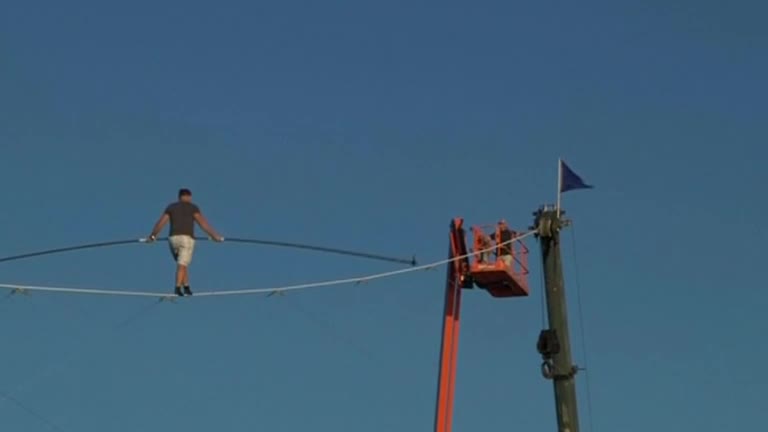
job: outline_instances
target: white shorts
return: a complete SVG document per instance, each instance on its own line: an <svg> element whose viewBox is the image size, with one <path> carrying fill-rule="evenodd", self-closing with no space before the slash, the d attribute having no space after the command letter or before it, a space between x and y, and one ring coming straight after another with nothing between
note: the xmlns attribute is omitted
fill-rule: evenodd
<svg viewBox="0 0 768 432"><path fill-rule="evenodd" d="M168 240L172 254L178 265L188 267L191 262L194 250L195 242L195 238L185 235L177 235L173 236L170 236Z"/></svg>

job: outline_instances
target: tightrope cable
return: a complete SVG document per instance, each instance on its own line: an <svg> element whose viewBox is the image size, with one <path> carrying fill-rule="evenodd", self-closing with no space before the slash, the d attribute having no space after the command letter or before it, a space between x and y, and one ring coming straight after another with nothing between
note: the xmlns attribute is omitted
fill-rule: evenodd
<svg viewBox="0 0 768 432"><path fill-rule="evenodd" d="M577 296L576 294L579 319L579 324L582 348L582 352L584 363L584 370L586 374L587 407L589 427L590 432L594 432L594 426L590 372L588 361L586 338L586 332L585 328L581 294L582 289L581 287L578 262L577 257L576 239L575 228L572 222L571 227L572 248L574 263L574 268Z"/></svg>
<svg viewBox="0 0 768 432"><path fill-rule="evenodd" d="M53 422L49 419L16 398L11 395L5 393L0 390L0 399L6 400L19 408L45 425L52 430L60 432L65 432L60 426Z"/></svg>
<svg viewBox="0 0 768 432"><path fill-rule="evenodd" d="M204 297L261 294L269 294L280 292L348 284L357 284L417 271L426 270L483 253L494 251L497 247L518 241L535 234L535 230L516 236L509 240L488 248L468 253L463 255L437 261L422 265L363 276L291 285L266 288L247 289L224 291L212 291L195 293L193 297ZM15 284L0 284L0 288L9 289L15 292L34 291L119 296L148 297L164 299L177 299L174 294L140 291L124 291L101 289L19 285Z"/></svg>
<svg viewBox="0 0 768 432"><path fill-rule="evenodd" d="M310 250L319 252L343 255L382 261L411 265L416 265L416 257L408 259L393 257L377 254L306 244L271 240L242 238L226 238L225 242L259 245L282 247L296 249ZM144 238L130 239L91 243L77 245L44 250L9 256L4 257L0 257L0 263L64 253L84 250L110 247L124 245L150 243ZM201 241L207 241L211 239L205 237L196 237L195 239ZM167 240L167 237L157 239L154 241L162 241Z"/></svg>
<svg viewBox="0 0 768 432"><path fill-rule="evenodd" d="M382 255L342 249L311 245L289 242L257 239L233 238L226 238L225 241L228 242L283 247L297 249L311 250L319 252L344 255L370 259L411 265L413 266L417 265L416 258L407 259L390 257Z"/></svg>
<svg viewBox="0 0 768 432"><path fill-rule="evenodd" d="M138 239L133 239L131 240L120 240L104 242L92 243L78 245L58 248L32 252L16 255L8 256L0 258L0 263L25 259L74 251L99 248L139 243L142 241Z"/></svg>

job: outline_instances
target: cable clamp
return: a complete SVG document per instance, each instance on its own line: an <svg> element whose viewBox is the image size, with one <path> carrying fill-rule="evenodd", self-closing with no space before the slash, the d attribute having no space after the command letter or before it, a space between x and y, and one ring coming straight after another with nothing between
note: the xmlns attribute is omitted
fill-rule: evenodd
<svg viewBox="0 0 768 432"><path fill-rule="evenodd" d="M585 370L573 365L567 373L556 373L554 364L552 360L548 359L541 364L541 368L542 374L544 378L557 381L562 380L568 380L573 379L580 370Z"/></svg>

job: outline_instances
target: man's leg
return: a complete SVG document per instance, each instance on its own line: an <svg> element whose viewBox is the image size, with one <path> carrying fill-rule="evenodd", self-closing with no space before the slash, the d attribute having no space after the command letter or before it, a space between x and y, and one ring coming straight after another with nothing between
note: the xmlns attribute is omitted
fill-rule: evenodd
<svg viewBox="0 0 768 432"><path fill-rule="evenodd" d="M181 288L183 280L183 269L179 262L180 252L181 246L180 241L178 236L170 236L168 239L169 248L171 253L174 260L177 264L175 275L174 293L178 296L184 296Z"/></svg>
<svg viewBox="0 0 768 432"><path fill-rule="evenodd" d="M183 287L184 295L192 295L189 282L189 265L191 262L194 249L195 240L191 237L185 236L182 241L183 245L180 251L179 260L179 264L182 268L181 271L180 280L177 280L177 284L180 282L182 284L177 286Z"/></svg>
<svg viewBox="0 0 768 432"><path fill-rule="evenodd" d="M189 267L185 267L184 271L183 284L183 288L185 295L190 295L190 297L193 293L191 291L189 280Z"/></svg>
<svg viewBox="0 0 768 432"><path fill-rule="evenodd" d="M169 243L172 255L177 264L175 278L174 293L178 296L184 296L182 289L187 281L187 270L189 262L187 248L188 250L188 245L184 236L171 236L169 239Z"/></svg>
<svg viewBox="0 0 768 432"><path fill-rule="evenodd" d="M175 287L179 290L185 285L185 281L187 272L187 268L185 265L179 264L177 266L175 282Z"/></svg>

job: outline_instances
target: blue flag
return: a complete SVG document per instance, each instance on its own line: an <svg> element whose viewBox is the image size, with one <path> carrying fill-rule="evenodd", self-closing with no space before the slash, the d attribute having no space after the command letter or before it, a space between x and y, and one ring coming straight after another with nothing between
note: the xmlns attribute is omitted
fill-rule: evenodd
<svg viewBox="0 0 768 432"><path fill-rule="evenodd" d="M560 193L564 192L577 189L590 189L594 186L585 183L579 175L574 172L561 160L560 162L561 176Z"/></svg>

